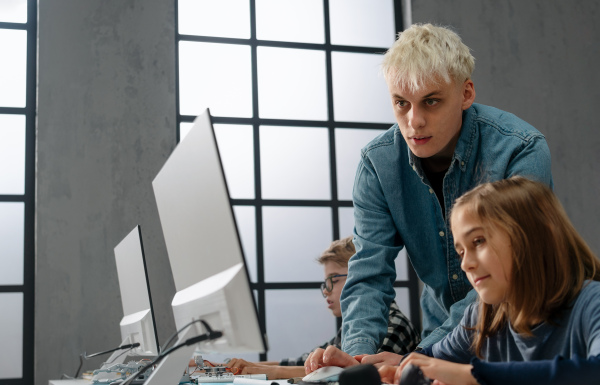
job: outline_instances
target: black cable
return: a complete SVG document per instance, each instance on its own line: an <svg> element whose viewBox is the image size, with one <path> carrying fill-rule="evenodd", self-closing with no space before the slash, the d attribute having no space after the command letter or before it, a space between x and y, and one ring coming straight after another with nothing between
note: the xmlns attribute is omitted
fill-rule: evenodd
<svg viewBox="0 0 600 385"><path fill-rule="evenodd" d="M140 343L134 343L132 344L122 345L116 348L109 350L95 353L88 355L84 352L83 354L83 358L87 359L98 356L114 352L114 351L126 349L132 349L140 346Z"/></svg>
<svg viewBox="0 0 600 385"><path fill-rule="evenodd" d="M112 361L106 361L105 364L111 364L118 360L120 357L124 355L129 353L130 351L131 350L128 350L124 351L115 357L114 357Z"/></svg>
<svg viewBox="0 0 600 385"><path fill-rule="evenodd" d="M167 350L168 347L172 341L174 341L177 336L184 330L195 323L202 322L205 327L206 329L207 327L207 331L211 332L212 330L205 321L201 320L194 320L185 325L170 336L165 343L163 347L163 350Z"/></svg>
<svg viewBox="0 0 600 385"><path fill-rule="evenodd" d="M84 359L86 360L90 358L106 354L111 353L118 350L128 349L130 350L132 349L140 346L140 343L134 343L132 344L122 345L116 348L105 351L95 353L88 355L84 352L79 356L80 358L80 363L76 373L74 377L72 378L78 378L81 369L83 364Z"/></svg>
<svg viewBox="0 0 600 385"><path fill-rule="evenodd" d="M114 383L112 384L129 385L136 378L161 361L171 353L181 348L182 347L192 345L203 341L212 340L222 337L223 333L219 331L213 331L208 324L203 320L197 320L191 322L175 333L178 334L186 328L197 322L201 322L207 331L205 334L189 338L181 344L173 346L172 348L166 349L157 356L154 360L120 383Z"/></svg>

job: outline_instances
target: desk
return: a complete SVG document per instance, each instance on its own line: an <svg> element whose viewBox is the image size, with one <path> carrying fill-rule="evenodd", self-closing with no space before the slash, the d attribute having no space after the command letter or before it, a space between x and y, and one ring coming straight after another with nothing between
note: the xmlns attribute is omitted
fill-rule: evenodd
<svg viewBox="0 0 600 385"><path fill-rule="evenodd" d="M83 379L66 379L62 380L51 380L49 381L49 385L90 385L93 383L89 380Z"/></svg>
<svg viewBox="0 0 600 385"><path fill-rule="evenodd" d="M49 381L49 385L90 385L93 383L89 380L81 379L67 379L63 380L51 380ZM275 382L279 384L283 384L288 385L287 380L274 380L269 382ZM231 384L233 383L204 383L201 385L224 385Z"/></svg>

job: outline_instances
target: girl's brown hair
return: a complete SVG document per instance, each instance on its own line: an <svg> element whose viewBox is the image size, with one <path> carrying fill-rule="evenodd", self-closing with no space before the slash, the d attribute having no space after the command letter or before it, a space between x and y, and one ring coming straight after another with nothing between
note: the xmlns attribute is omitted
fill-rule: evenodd
<svg viewBox="0 0 600 385"><path fill-rule="evenodd" d="M532 336L531 327L537 323L552 320L576 298L586 280L600 281L600 262L575 229L558 199L547 185L518 176L507 179L481 185L468 192L456 200L453 210L460 208L478 217L486 228L504 230L510 238L513 253L512 272L509 291L505 302L497 305L489 305L479 301L479 316L474 335L473 348L479 358L486 338L498 333L509 321L515 331Z"/></svg>

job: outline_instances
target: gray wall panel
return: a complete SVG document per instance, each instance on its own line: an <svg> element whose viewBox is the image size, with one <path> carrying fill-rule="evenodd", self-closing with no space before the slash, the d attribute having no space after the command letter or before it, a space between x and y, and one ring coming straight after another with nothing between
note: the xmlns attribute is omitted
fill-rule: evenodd
<svg viewBox="0 0 600 385"><path fill-rule="evenodd" d="M56 0L39 2L39 75L37 181L37 268L36 275L35 384L43 385L65 373L73 376L79 362L79 354L85 350L89 353L108 349L120 344L119 323L122 313L113 249L137 224L141 224L156 311L160 342L164 342L175 329L169 303L175 292L151 184L152 180L174 147L176 143L174 2L157 0ZM84 364L84 369L96 368L102 359L93 359Z"/></svg>
<svg viewBox="0 0 600 385"><path fill-rule="evenodd" d="M600 35L600 1L520 0L494 1L468 0L413 0L413 23L431 23L452 26L461 36L476 58L476 68L473 76L477 95L476 102L494 106L513 113L535 126L546 136L550 148L555 189L575 226L596 253L600 253L600 167L600 123L595 115L597 106L600 102L600 71L596 68L600 57L598 46Z"/></svg>

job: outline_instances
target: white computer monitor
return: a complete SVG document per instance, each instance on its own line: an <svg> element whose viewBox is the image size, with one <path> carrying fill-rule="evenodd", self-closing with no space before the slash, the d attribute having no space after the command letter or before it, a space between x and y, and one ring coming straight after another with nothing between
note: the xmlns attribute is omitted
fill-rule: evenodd
<svg viewBox="0 0 600 385"><path fill-rule="evenodd" d="M194 351L209 353L234 353L265 352L267 348L266 338L260 328L254 298L252 294L242 246L232 208L209 111L197 117L191 130L175 149L152 183L154 191L176 290L172 305L176 326L180 330L193 321L204 320L213 330L222 332L223 336L217 340L177 350L159 364L145 384L177 383ZM206 332L201 323L195 323L180 333L179 342Z"/></svg>
<svg viewBox="0 0 600 385"><path fill-rule="evenodd" d="M158 355L159 349L149 284L146 267L140 226L138 225L115 247L114 251L122 305L124 315L120 323L120 329L123 346L139 342L140 346L127 352L117 351L105 362L109 364L122 363L130 356L153 357Z"/></svg>

